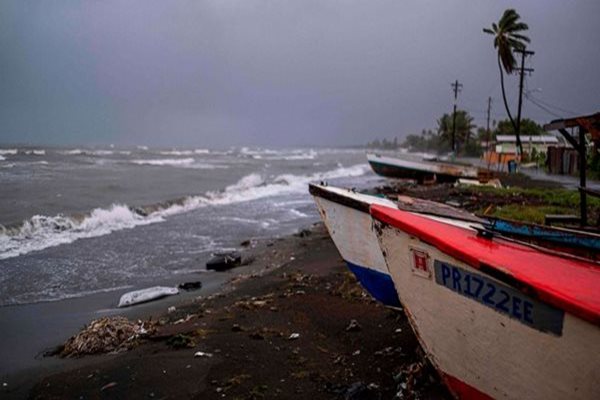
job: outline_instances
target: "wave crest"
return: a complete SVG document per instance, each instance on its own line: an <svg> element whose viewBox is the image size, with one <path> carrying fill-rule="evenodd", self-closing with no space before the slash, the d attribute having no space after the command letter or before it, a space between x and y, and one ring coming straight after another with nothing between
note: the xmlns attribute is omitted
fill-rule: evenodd
<svg viewBox="0 0 600 400"><path fill-rule="evenodd" d="M308 175L299 175L285 174L274 177L268 182L264 177L257 173L248 174L235 183L218 192L209 192L204 195L191 196L142 207L132 207L121 204L114 204L107 208L99 208L92 210L89 214L68 216L61 215L51 216L35 215L18 226L8 227L0 226L0 259L5 259L56 246L73 242L80 239L102 236L116 231L164 221L166 217L208 206L219 206L296 193L305 193L308 182L364 175L370 169L366 163L346 168L340 167L334 170ZM296 211L296 216L301 217L300 213Z"/></svg>

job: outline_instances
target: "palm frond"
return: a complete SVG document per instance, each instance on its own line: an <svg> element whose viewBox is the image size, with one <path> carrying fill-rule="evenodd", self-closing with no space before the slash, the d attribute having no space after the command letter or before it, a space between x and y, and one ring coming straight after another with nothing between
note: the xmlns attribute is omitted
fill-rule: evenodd
<svg viewBox="0 0 600 400"><path fill-rule="evenodd" d="M515 40L521 41L523 42L530 43L530 38L526 36L519 34L510 34L509 37Z"/></svg>
<svg viewBox="0 0 600 400"><path fill-rule="evenodd" d="M507 26L505 27L505 31L510 33L524 31L529 29L527 28L529 28L527 24L522 22L518 22Z"/></svg>

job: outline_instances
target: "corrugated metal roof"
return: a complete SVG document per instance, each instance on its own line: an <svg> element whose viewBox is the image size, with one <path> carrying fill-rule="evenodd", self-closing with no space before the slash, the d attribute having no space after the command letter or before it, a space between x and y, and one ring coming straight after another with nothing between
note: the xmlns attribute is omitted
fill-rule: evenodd
<svg viewBox="0 0 600 400"><path fill-rule="evenodd" d="M521 137L521 143L535 143L537 144L542 143L551 143L549 144L559 143L559 139L555 136L549 135L526 135ZM506 143L516 143L516 135L497 135L495 140L499 143L503 142Z"/></svg>

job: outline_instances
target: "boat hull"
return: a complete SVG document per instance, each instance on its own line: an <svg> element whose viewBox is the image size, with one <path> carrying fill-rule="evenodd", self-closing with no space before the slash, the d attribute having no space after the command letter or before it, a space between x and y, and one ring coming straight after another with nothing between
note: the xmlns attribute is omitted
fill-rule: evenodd
<svg viewBox="0 0 600 400"><path fill-rule="evenodd" d="M317 208L326 227L340 254L357 279L372 297L388 306L397 308L400 304L397 293L388 271L375 234L371 228L371 218L368 212L369 204L356 199L351 203L351 197L347 197L346 204L342 204L340 199L336 202L323 197L324 193L317 191L313 187L312 191Z"/></svg>
<svg viewBox="0 0 600 400"><path fill-rule="evenodd" d="M377 154L367 154L367 158L370 165L374 172L385 177L405 179L413 179L421 182L434 180L440 183L451 183L455 182L460 178L469 178L476 179L478 174L475 168L456 165L433 162L418 162L376 155Z"/></svg>
<svg viewBox="0 0 600 400"><path fill-rule="evenodd" d="M399 228L376 220L374 226L387 265L404 308L423 348L453 393L460 398L545 399L585 399L600 398L600 330L594 324L529 297L506 283L447 254L438 248ZM452 285L467 277L479 280L507 293L513 300L513 316L493 307L480 300L479 294L469 297ZM531 304L548 314L541 318L543 325L526 324L528 309L524 303ZM515 304L519 305L518 313Z"/></svg>

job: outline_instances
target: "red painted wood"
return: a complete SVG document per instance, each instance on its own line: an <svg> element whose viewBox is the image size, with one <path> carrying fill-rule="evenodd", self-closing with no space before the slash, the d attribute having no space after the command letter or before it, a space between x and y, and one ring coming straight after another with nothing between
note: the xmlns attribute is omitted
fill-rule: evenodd
<svg viewBox="0 0 600 400"><path fill-rule="evenodd" d="M543 253L531 247L496 238L490 239L482 238L472 231L433 220L407 212L382 206L372 205L371 215L378 220L396 227L436 247L441 251L479 270L485 265L515 279L517 284L504 281L527 294L538 298L558 308L600 326L600 268L594 263Z"/></svg>
<svg viewBox="0 0 600 400"><path fill-rule="evenodd" d="M463 400L493 400L493 397L486 394L458 379L450 375L442 373L442 378L446 384L449 389L456 398Z"/></svg>

